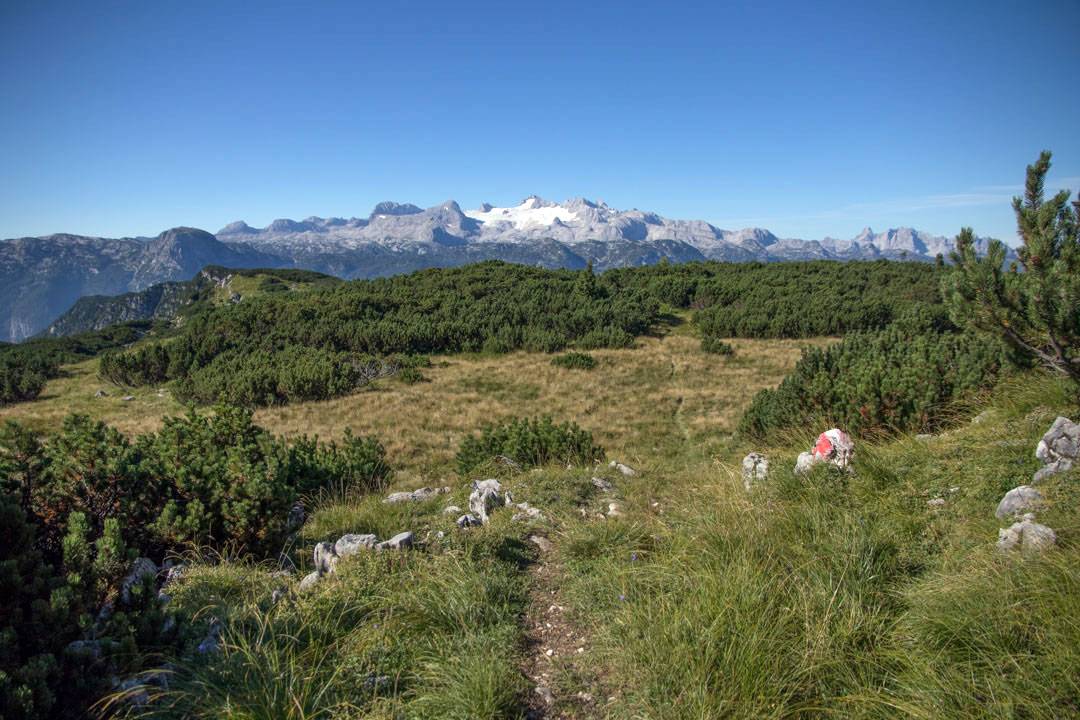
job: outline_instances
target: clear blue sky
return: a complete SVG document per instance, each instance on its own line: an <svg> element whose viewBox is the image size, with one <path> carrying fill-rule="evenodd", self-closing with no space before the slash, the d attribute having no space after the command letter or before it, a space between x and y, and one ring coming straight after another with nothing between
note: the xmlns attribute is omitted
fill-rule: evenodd
<svg viewBox="0 0 1080 720"><path fill-rule="evenodd" d="M758 224L787 237L850 237L862 228L907 225L952 236L962 224L1011 241L1015 230L1008 202L1040 148L1056 152L1052 181L1080 190L1080 1L985 2L509 3L57 2L6 0L0 8L0 238L63 231L103 235L150 235L182 223L214 231L235 218L260 226L277 217L366 215L377 201L388 199L428 206L453 197L468 209L484 201L509 205L532 193L558 200L579 195L675 217L705 219L728 229Z"/></svg>

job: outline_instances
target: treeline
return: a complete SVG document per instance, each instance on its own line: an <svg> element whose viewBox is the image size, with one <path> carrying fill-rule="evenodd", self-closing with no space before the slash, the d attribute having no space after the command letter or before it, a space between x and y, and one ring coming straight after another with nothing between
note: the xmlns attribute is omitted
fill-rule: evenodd
<svg viewBox="0 0 1080 720"><path fill-rule="evenodd" d="M657 320L658 303L639 289L618 289L590 272L554 271L497 262L487 262L460 268L431 270L384 279L346 283L333 288L289 296L267 295L235 305L219 307L191 318L171 341L129 353L112 354L102 360L102 376L120 383L137 385L173 381L180 395L198 402L230 401L256 405L326 398L345 393L369 381L386 364L396 368L415 367L429 353L462 352L502 353L517 350L552 352L567 348L627 347Z"/></svg>
<svg viewBox="0 0 1080 720"><path fill-rule="evenodd" d="M390 473L381 444L375 439L347 435L342 443L324 443L306 437L287 444L253 423L250 411L221 406L212 414L166 419L161 430L131 440L102 423L80 415L69 416L58 433L43 440L24 427L9 422L0 435L0 717L84 717L89 703L107 690L107 674L137 670L141 656L192 641L176 623L165 622L165 610L150 588L138 584L117 595L135 557L147 557L159 564L166 556L192 548L249 552L257 559L276 556L296 526L294 502L323 488L371 490L383 487Z"/></svg>

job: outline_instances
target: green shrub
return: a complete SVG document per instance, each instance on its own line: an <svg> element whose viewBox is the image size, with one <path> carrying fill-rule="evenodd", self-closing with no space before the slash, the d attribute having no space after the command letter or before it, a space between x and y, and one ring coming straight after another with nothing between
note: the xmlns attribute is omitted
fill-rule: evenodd
<svg viewBox="0 0 1080 720"><path fill-rule="evenodd" d="M703 352L721 355L734 355L734 347L714 336L704 336L701 341L701 348Z"/></svg>
<svg viewBox="0 0 1080 720"><path fill-rule="evenodd" d="M557 425L548 417L536 419L515 419L485 428L480 435L467 437L462 442L456 457L460 473L465 474L502 456L509 459L521 467L533 467L552 462L580 464L588 464L603 458L605 451L594 443L592 434L572 422Z"/></svg>
<svg viewBox="0 0 1080 720"><path fill-rule="evenodd" d="M759 391L740 420L740 431L763 440L779 430L799 427L818 420L842 426L852 432L933 430L947 421L950 405L978 390L991 386L1008 363L1000 345L958 332L941 332L925 324L934 316L923 314L921 318L895 323L884 330L852 333L839 343L827 348L806 350L794 369L775 390Z"/></svg>
<svg viewBox="0 0 1080 720"><path fill-rule="evenodd" d="M572 351L551 359L551 365L566 369L573 369L590 370L596 368L597 362L594 357L587 353Z"/></svg>
<svg viewBox="0 0 1080 720"><path fill-rule="evenodd" d="M0 360L0 406L7 404L32 400L38 396L44 388L47 376L51 375L57 369L53 366L47 364L43 366L26 358L14 357Z"/></svg>

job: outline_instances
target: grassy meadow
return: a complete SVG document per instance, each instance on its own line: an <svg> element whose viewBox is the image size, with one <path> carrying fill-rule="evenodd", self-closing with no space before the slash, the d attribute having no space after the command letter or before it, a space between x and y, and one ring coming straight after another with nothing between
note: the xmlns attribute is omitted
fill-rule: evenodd
<svg viewBox="0 0 1080 720"><path fill-rule="evenodd" d="M661 335L639 339L634 349L593 351L594 370L559 369L548 354L434 357L422 383L387 379L345 398L258 410L257 422L278 434L340 437L346 427L381 438L397 473L392 489L447 485L451 492L423 502L386 505L380 496L328 492L309 500L310 516L289 551L300 572L284 579L273 564L254 564L240 555L191 555L189 571L172 590L171 610L204 625L214 618L223 624L220 655L191 659L147 658L169 672L169 687L148 686L155 701L139 708L124 704L139 688L107 698L102 710L155 718L672 718L1052 718L1080 716L1080 498L1076 470L1041 485L1050 507L1040 518L1058 533L1058 549L1023 561L996 554L996 504L1004 492L1028 481L1037 466L1033 447L1056 416L1078 411L1061 383L1038 374L1021 375L958 415L952 429L931 437L897 436L859 444L852 474L819 468L806 478L793 475L794 460L825 427L802 427L777 448L751 448L734 435L735 424L757 389L775 386L794 365L803 347L830 341L734 340L732 356L706 354L683 325ZM630 478L609 467L492 468L515 498L541 509L543 517L513 522L511 509L497 510L490 525L460 530L445 506L466 507L471 480L454 472L453 457L461 438L491 421L542 414L580 423L616 459L639 470ZM147 431L183 408L155 390L128 391L101 384L91 360L68 368L36 402L4 408L0 414L43 429L57 426L68 411L89 412L128 433ZM312 591L273 603L272 590L290 591L311 567L314 544L350 533L377 533L381 539L407 529L417 534L412 552L354 555ZM773 467L768 481L745 492L738 463L750 449L767 450Z"/></svg>

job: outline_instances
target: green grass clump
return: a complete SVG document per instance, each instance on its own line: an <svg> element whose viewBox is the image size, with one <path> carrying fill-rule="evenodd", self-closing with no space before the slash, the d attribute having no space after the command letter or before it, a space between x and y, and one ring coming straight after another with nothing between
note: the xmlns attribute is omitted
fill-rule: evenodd
<svg viewBox="0 0 1080 720"><path fill-rule="evenodd" d="M701 348L703 352L720 355L734 355L734 347L720 339L713 336L704 336L701 341Z"/></svg>
<svg viewBox="0 0 1080 720"><path fill-rule="evenodd" d="M573 351L554 357L551 362L552 366L568 369L590 370L596 368L597 362L591 354L574 351Z"/></svg>
<svg viewBox="0 0 1080 720"><path fill-rule="evenodd" d="M239 580L247 571L229 567L197 568L178 583L174 603L179 617L216 617L224 623L220 654L190 659L176 667L170 687L147 713L147 717L282 718L405 717L422 718L503 718L515 716L522 687L516 668L519 628L516 622L524 604L524 581L514 565L492 553L471 551L466 543L453 542L438 548L401 553L361 553L341 562L335 574L327 577L311 592L271 603L269 597L273 576L260 570L258 584ZM277 581L281 587L295 589L295 579ZM503 534L495 545L509 541Z"/></svg>
<svg viewBox="0 0 1080 720"><path fill-rule="evenodd" d="M1058 532L1058 547L1040 558L1002 557L996 551L995 505L1005 491L1028 481L1038 465L1031 452L1056 413L1076 413L1074 406L1048 407L1042 402L1062 397L1054 382L1027 376L1026 383L1040 386L1018 395L1007 387L988 420L924 440L901 438L882 444L860 443L853 474L821 466L807 476L793 475L794 451L774 451L771 478L747 496L736 473L702 483L710 468L690 466L666 478L673 489L661 515L645 503L616 521L582 524L568 530L561 552L577 622L588 628L597 646L587 660L603 692L621 698L611 717L687 718L816 716L961 718L1074 717L1080 705L1080 551L1075 542L1078 526L1076 472L1040 484L1051 506L1038 517ZM945 497L940 509L926 501Z"/></svg>

